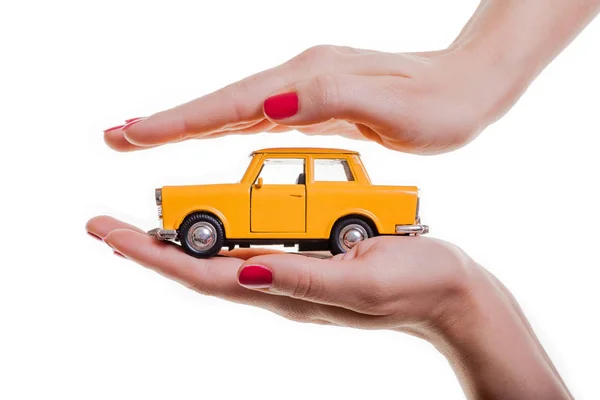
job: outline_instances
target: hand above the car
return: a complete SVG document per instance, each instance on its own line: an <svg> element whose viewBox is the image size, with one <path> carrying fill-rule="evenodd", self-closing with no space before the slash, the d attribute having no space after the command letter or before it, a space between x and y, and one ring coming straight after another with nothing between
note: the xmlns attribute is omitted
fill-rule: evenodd
<svg viewBox="0 0 600 400"><path fill-rule="evenodd" d="M539 73L570 41L598 11L599 0L574 0L578 4L556 2L552 3L532 1L516 2L483 1L473 17L453 43L445 50L417 53L390 53L334 46L316 46L280 65L249 77L183 105L106 130L105 141L112 148L119 151L137 150L179 141L227 135L296 130L311 135L342 135L349 138L372 140L390 149L417 154L434 154L453 150L465 145L489 125L508 111Z"/></svg>
<svg viewBox="0 0 600 400"><path fill-rule="evenodd" d="M281 65L242 80L184 105L155 114L148 118L134 121L124 128L116 127L105 132L106 143L113 149L121 151L136 150L183 140L227 135L296 130L311 135L337 134L354 139L366 139L375 141L390 149L423 154L444 152L460 147L472 139L504 110L500 100L517 97L516 89L499 83L503 72L491 65L476 65L471 57L451 50L417 54L395 54L332 46L316 46Z"/></svg>

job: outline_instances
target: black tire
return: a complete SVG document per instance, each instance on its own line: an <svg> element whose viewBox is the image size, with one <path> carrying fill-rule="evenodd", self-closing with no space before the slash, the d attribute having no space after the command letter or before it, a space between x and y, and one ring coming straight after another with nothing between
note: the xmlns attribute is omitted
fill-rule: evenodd
<svg viewBox="0 0 600 400"><path fill-rule="evenodd" d="M197 258L205 258L217 255L221 250L224 244L225 238L224 230L220 221L211 215L204 213L196 213L188 216L181 225L178 231L179 239L182 247L187 254ZM198 240L194 241L194 235L199 235L202 237L196 236Z"/></svg>
<svg viewBox="0 0 600 400"><path fill-rule="evenodd" d="M375 236L375 232L369 223L360 218L354 217L346 217L337 221L332 228L330 239L330 250L333 255L335 255L347 252L352 246L346 245L344 241L344 231L349 229L358 231L362 234L363 238L361 241Z"/></svg>

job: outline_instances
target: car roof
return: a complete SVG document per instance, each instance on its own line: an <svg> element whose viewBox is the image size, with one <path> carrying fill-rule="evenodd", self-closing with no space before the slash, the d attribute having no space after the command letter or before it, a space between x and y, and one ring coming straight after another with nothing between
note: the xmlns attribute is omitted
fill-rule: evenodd
<svg viewBox="0 0 600 400"><path fill-rule="evenodd" d="M275 154L296 154L300 153L305 154L351 154L358 155L359 153L355 151L341 149L323 148L288 147L286 148L267 148L254 151L252 154L262 154L266 153Z"/></svg>

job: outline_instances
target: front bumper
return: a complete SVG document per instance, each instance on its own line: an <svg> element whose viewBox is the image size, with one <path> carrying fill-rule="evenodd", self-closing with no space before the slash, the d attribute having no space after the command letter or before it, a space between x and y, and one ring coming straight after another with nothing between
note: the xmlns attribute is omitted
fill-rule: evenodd
<svg viewBox="0 0 600 400"><path fill-rule="evenodd" d="M170 230L159 228L155 228L148 232L148 235L156 238L160 240L176 240L177 238L177 231L175 230Z"/></svg>
<svg viewBox="0 0 600 400"><path fill-rule="evenodd" d="M420 224L408 225L396 225L395 230L396 234L407 234L418 235L425 234L429 233L429 227L428 225L424 225L419 223Z"/></svg>

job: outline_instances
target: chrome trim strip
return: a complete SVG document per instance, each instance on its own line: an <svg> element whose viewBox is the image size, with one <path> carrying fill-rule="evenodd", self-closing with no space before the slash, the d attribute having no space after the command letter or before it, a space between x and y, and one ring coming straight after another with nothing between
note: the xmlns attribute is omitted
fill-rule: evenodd
<svg viewBox="0 0 600 400"><path fill-rule="evenodd" d="M414 225L396 225L395 230L396 230L396 234L412 234L416 235L425 234L429 233L429 225L416 224Z"/></svg>
<svg viewBox="0 0 600 400"><path fill-rule="evenodd" d="M148 235L164 241L167 240L175 240L177 237L177 231L175 230L167 230L159 228L155 228L147 233Z"/></svg>

